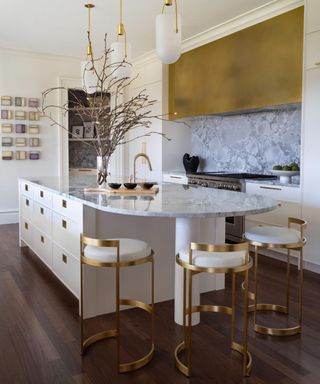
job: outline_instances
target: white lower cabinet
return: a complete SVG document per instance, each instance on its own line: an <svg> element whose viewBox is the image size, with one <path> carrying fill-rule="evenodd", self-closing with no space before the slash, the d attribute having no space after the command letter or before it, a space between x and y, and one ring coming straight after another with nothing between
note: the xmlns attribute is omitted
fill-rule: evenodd
<svg viewBox="0 0 320 384"><path fill-rule="evenodd" d="M49 268L52 268L52 241L50 237L36 228L34 228L33 231L33 249L35 253L36 253Z"/></svg>
<svg viewBox="0 0 320 384"><path fill-rule="evenodd" d="M22 216L20 216L20 227L21 239L31 248L33 248L33 227L30 220Z"/></svg>
<svg viewBox="0 0 320 384"><path fill-rule="evenodd" d="M63 283L79 298L80 284L80 261L73 256L65 250L53 242L53 261L52 268L54 272Z"/></svg>
<svg viewBox="0 0 320 384"><path fill-rule="evenodd" d="M52 210L38 203L34 202L33 207L33 211L34 223L36 227L50 236L51 236L52 228Z"/></svg>
<svg viewBox="0 0 320 384"><path fill-rule="evenodd" d="M57 213L53 211L52 218L52 239L63 248L78 258L79 258L80 248L80 240L81 226L77 223L68 218Z"/></svg>

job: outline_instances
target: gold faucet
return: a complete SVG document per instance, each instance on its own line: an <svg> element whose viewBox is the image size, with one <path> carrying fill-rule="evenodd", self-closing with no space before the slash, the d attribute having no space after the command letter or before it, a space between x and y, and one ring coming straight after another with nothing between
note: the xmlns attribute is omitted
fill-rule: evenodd
<svg viewBox="0 0 320 384"><path fill-rule="evenodd" d="M145 153L137 153L134 158L133 173L133 182L137 181L136 180L136 160L140 157L142 157L146 159L149 167L149 170L152 171L152 167L150 159Z"/></svg>

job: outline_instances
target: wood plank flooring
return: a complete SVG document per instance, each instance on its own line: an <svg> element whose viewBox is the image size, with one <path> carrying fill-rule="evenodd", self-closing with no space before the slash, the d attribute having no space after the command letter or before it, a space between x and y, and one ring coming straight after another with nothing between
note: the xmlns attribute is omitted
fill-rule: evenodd
<svg viewBox="0 0 320 384"><path fill-rule="evenodd" d="M177 371L174 365L173 352L182 336L181 328L173 322L173 301L156 304L156 338L157 350L153 361L145 368L133 373L118 375L116 369L114 340L100 342L91 348L82 359L79 354L79 333L78 302L28 248L20 249L18 245L18 225L0 226L0 384L7 384L110 384L118 383L161 384L209 383L228 384L243 383L320 384L320 276L309 272L305 272L304 303L304 326L302 335L285 338L269 337L256 334L252 330L252 318L250 322L249 346L253 356L253 370L250 378L242 379L241 358L229 349L230 321L224 314L202 314L201 325L194 327L193 338L193 376L188 380ZM137 358L147 350L149 318L139 310L123 311L121 349L123 360ZM267 301L281 300L281 285L285 275L282 262L261 257L260 292ZM202 302L213 303L230 302L229 279L226 290L203 295ZM100 328L113 326L113 315L98 318L86 326L89 332L96 331ZM297 272L292 268L292 310L297 311ZM271 322L287 323L287 319L280 315L271 315ZM239 315L237 325L241 330L241 320ZM265 321L264 314L261 321Z"/></svg>

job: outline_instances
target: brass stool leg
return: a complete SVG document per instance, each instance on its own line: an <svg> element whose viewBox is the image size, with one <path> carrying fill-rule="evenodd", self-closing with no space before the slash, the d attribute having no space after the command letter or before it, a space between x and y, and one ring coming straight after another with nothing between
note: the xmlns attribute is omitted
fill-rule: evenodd
<svg viewBox="0 0 320 384"><path fill-rule="evenodd" d="M187 358L188 376L192 375L191 374L192 353L191 349L192 335L192 279L193 281L192 276L193 276L192 271L188 271L188 281L189 285L188 300L188 321L187 342Z"/></svg>

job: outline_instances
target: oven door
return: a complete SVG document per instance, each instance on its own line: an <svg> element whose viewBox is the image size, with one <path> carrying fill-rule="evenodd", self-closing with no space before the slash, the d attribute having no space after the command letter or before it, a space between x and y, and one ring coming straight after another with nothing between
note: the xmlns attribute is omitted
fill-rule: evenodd
<svg viewBox="0 0 320 384"><path fill-rule="evenodd" d="M239 242L244 241L242 237L244 232L244 216L236 216L231 217L226 217L226 240L228 240L234 242Z"/></svg>

